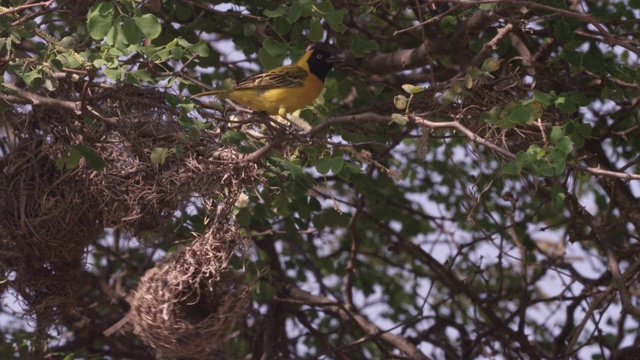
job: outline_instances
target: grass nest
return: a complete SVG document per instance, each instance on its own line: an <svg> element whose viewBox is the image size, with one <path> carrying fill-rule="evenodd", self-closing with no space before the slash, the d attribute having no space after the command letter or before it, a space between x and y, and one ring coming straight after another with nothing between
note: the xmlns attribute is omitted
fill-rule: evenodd
<svg viewBox="0 0 640 360"><path fill-rule="evenodd" d="M44 323L51 323L59 316L73 312L75 294L78 290L78 281L84 273L83 258L85 248L103 232L102 220L103 214L99 198L91 192L78 191L89 186L86 179L78 176L79 170L62 170L57 167L51 153L60 153L59 144L47 144L41 141L31 139L21 143L2 160L3 167L0 179L0 221L0 261L8 275L13 271L14 279L9 284L23 302L25 309Z"/></svg>
<svg viewBox="0 0 640 360"><path fill-rule="evenodd" d="M189 246L184 247L167 257L144 275L141 279L131 301L130 322L136 335L156 350L159 356L199 358L209 357L224 341L233 336L236 329L245 320L250 302L249 287L242 284L242 279L229 269L228 263L237 252L244 253L247 248L247 240L243 239L233 226L212 226L208 232L199 237Z"/></svg>
<svg viewBox="0 0 640 360"><path fill-rule="evenodd" d="M448 121L456 120L477 135L506 149L516 152L527 148L534 143L544 147L547 141L546 134L552 126L564 122L564 116L559 109L552 107L544 108L541 103L532 102L526 105L526 110L532 119L523 124L510 122L510 118L513 112L523 110L520 101L530 96L531 89L527 87L517 73L512 72L494 76L486 74L480 76L471 81L467 82L461 79L457 82L439 84L417 94L411 103L411 111L433 119L439 118ZM450 103L442 104L446 97Z"/></svg>
<svg viewBox="0 0 640 360"><path fill-rule="evenodd" d="M61 317L73 314L75 300L83 286L84 256L87 246L103 235L105 227L117 228L135 235L151 231L162 232L170 221L198 197L205 203L215 204L217 209L216 224L228 222L228 214L241 191L255 183L258 175L256 165L242 161L242 156L221 144L219 131L211 130L199 131L183 124L192 120L167 103L166 94L153 90L126 86L114 88L94 88L86 98L84 115L79 115L68 110L33 105L20 111L15 108L7 109L11 114L1 119L13 131L7 149L0 156L0 248L0 268L10 280L7 285L23 299L26 312L35 315L39 326L49 326ZM218 266L221 257L216 257L216 265L198 255L203 245L195 245L180 252L194 263L194 272L205 273ZM206 295L220 300L220 287L208 285L224 272L218 269L211 277L198 276L203 295L212 289L216 292ZM159 271L169 271L166 264L170 261L178 261L178 256L172 256ZM61 86L59 98L70 97ZM152 161L152 155L163 154L161 161ZM226 257L236 250L229 248Z"/></svg>

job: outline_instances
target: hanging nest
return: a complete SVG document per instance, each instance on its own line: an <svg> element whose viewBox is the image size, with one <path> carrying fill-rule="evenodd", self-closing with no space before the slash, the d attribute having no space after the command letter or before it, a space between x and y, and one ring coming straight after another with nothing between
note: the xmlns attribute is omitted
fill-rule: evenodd
<svg viewBox="0 0 640 360"><path fill-rule="evenodd" d="M226 340L234 336L234 332L246 317L250 301L249 287L241 284L241 278L230 270L228 264L234 254L243 254L248 250L247 240L243 239L233 227L211 226L209 232L197 238L192 245L183 248L167 257L144 275L141 279L131 302L130 321L136 335L163 356L176 357L202 358L208 356Z"/></svg>
<svg viewBox="0 0 640 360"><path fill-rule="evenodd" d="M23 299L26 313L35 315L39 327L47 327L61 317L73 314L74 300L79 294L84 272L84 253L87 246L101 236L105 227L114 227L138 236L149 231L163 232L171 221L197 199L217 204L217 215L224 221L240 192L256 182L257 169L254 164L242 162L242 156L221 144L219 133L213 130L196 132L178 123L177 118L184 115L166 102L166 94L154 90L126 86L111 88L92 88L84 104L95 116L80 116L67 110L33 105L19 112L10 107L2 120L13 130L8 152L0 156L0 246L0 266L6 275L14 273L16 277L7 284ZM88 149L91 156L83 155L75 165L59 166L76 146ZM167 152L164 161L154 163L151 159L153 151ZM74 92L61 88L53 95L67 100ZM206 269L209 265L203 263L199 268Z"/></svg>
<svg viewBox="0 0 640 360"><path fill-rule="evenodd" d="M10 285L23 301L26 309L47 324L59 316L73 311L75 297L78 291L78 281L84 273L83 255L86 247L102 233L102 210L99 198L93 194L82 190L89 186L86 180L77 177L78 170L60 170L51 155L62 152L57 144L48 144L40 139L25 139L3 159L0 184L0 236L1 262L4 268L15 272L15 276Z"/></svg>
<svg viewBox="0 0 640 360"><path fill-rule="evenodd" d="M105 119L101 126L84 133L84 139L105 163L105 169L101 171L90 171L85 174L90 178L94 190L104 202L106 225L140 233L147 231L159 231L170 221L173 214L186 206L197 196L212 201L223 201L255 181L256 165L240 162L241 155L230 149L222 146L219 131L200 131L195 135L176 120L181 114L166 104L163 93L128 87L102 92L93 105ZM151 153L164 151L167 155L163 162L154 164ZM235 155L218 162L217 156L221 153Z"/></svg>

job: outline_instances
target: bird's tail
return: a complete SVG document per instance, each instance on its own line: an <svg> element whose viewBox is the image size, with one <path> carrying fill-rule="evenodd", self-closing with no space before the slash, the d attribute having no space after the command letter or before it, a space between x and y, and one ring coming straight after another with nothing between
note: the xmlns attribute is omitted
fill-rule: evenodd
<svg viewBox="0 0 640 360"><path fill-rule="evenodd" d="M210 90L212 91L208 91L196 94L191 96L190 98L197 98L205 96L216 95L227 93L227 91L223 90Z"/></svg>

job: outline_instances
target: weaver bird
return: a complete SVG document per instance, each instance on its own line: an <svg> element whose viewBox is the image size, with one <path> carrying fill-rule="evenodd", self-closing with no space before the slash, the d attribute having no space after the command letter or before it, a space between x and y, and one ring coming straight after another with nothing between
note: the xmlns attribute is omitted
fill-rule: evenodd
<svg viewBox="0 0 640 360"><path fill-rule="evenodd" d="M313 102L319 95L323 87L325 78L335 64L341 62L342 58L311 45L299 60L292 64L276 68L263 73L246 78L236 83L232 90L218 90L208 91L194 95L190 98L195 98L210 95L216 95L230 99L240 104L248 106L257 111L265 112L270 115L277 115L284 116Z"/></svg>

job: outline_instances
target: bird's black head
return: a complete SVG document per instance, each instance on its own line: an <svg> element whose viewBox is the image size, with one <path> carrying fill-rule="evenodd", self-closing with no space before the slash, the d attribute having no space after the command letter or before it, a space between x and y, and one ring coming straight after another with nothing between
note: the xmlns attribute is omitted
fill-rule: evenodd
<svg viewBox="0 0 640 360"><path fill-rule="evenodd" d="M334 64L342 62L343 59L340 57L332 54L326 50L317 48L310 48L309 51L311 52L309 58L307 59L307 63L309 67L309 71L319 78L321 81L325 81L326 76L330 71Z"/></svg>

